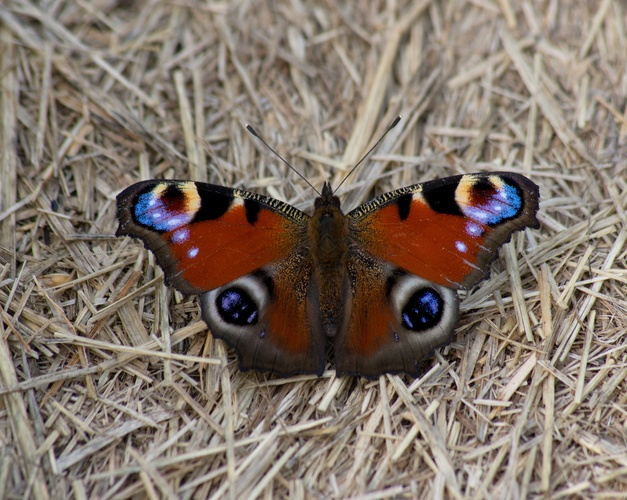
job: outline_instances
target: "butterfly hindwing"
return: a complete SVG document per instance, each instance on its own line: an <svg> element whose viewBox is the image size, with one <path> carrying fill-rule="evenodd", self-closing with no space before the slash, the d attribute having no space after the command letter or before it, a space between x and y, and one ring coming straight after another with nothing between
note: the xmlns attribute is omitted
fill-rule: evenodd
<svg viewBox="0 0 627 500"><path fill-rule="evenodd" d="M384 373L404 372L416 376L420 361L437 347L449 342L459 315L459 300L455 291L408 273L389 263L354 252L349 262L352 285L352 298L350 318L346 329L338 333L335 343L335 357L338 374L356 374L371 377Z"/></svg>
<svg viewBox="0 0 627 500"><path fill-rule="evenodd" d="M308 285L311 272L311 262L302 255L295 253L285 260L237 279L224 286L201 295L202 316L215 337L223 339L237 351L241 370L254 369L273 372L286 376L302 373L322 374L324 368L326 348L326 338L316 321L316 298L308 298Z"/></svg>
<svg viewBox="0 0 627 500"><path fill-rule="evenodd" d="M203 294L201 300L202 315L216 337L223 339L237 351L242 369L270 370L285 375L296 373L321 373L324 367L325 337L310 319L308 310L315 301L306 299L312 264L305 253L299 249L305 244L308 216L285 203L250 192L196 182L151 180L133 184L117 197L119 227L117 234L140 238L148 249L154 252L169 284L187 294Z"/></svg>

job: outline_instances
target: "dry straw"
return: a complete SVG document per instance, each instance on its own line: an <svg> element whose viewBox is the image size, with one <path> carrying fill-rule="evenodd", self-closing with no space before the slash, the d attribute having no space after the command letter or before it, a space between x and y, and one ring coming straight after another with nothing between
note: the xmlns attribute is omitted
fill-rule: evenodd
<svg viewBox="0 0 627 500"><path fill-rule="evenodd" d="M355 2L82 2L8 0L0 8L0 497L201 498L344 498L627 497L627 215L627 5L620 1L577 2L510 0ZM415 182L468 171L509 169L526 173L541 186L541 230L521 232L501 253L489 279L466 295L455 341L435 354L419 379L385 375L378 380L301 377L286 380L238 371L233 352L211 339L199 318L197 300L166 289L152 259L137 242L115 238L115 194L140 178L162 177L202 180L256 190L308 209L314 193L243 129L249 121L315 185L338 180L398 113L405 118L342 189L345 209L375 194Z"/></svg>

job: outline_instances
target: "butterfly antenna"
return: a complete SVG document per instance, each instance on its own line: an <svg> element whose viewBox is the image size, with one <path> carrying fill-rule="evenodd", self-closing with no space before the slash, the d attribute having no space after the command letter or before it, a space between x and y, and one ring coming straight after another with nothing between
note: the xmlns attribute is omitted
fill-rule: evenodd
<svg viewBox="0 0 627 500"><path fill-rule="evenodd" d="M302 174L277 152L262 138L250 124L246 124L246 129L253 135L258 139L275 155L285 164L300 177L321 197L321 194L311 183L306 177Z"/></svg>
<svg viewBox="0 0 627 500"><path fill-rule="evenodd" d="M398 115L382 135L377 141L363 157L355 164L344 178L334 190L334 193L337 192L340 187L372 152L375 148L376 149L389 132L399 123L401 119L401 115Z"/></svg>

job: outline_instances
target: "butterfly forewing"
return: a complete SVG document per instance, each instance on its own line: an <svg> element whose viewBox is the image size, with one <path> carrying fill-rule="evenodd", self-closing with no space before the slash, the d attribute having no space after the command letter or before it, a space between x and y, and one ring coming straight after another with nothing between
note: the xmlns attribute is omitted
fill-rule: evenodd
<svg viewBox="0 0 627 500"><path fill-rule="evenodd" d="M154 252L169 284L186 293L201 293L218 287L270 263L284 259L302 244L302 235L309 217L285 203L253 193L209 184L181 181L167 181L151 180L138 183L124 190L118 197L118 218L120 222L117 235L127 235L140 238L148 249Z"/></svg>
<svg viewBox="0 0 627 500"><path fill-rule="evenodd" d="M488 173L456 176L407 187L381 196L348 213L356 242L377 258L391 262L411 273L438 284L459 289L468 288L486 276L500 246L509 240L513 232L528 227L537 227L538 187L522 175L510 173Z"/></svg>

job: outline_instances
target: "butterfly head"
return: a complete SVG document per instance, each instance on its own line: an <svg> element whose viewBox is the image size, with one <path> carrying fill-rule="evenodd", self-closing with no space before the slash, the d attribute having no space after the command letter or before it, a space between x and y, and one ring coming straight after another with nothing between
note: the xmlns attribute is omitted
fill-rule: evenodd
<svg viewBox="0 0 627 500"><path fill-rule="evenodd" d="M333 206L336 210L340 208L340 201L338 197L334 195L334 192L329 182L325 182L323 186L322 192L320 196L316 199L314 204L316 211L327 209L332 209Z"/></svg>

